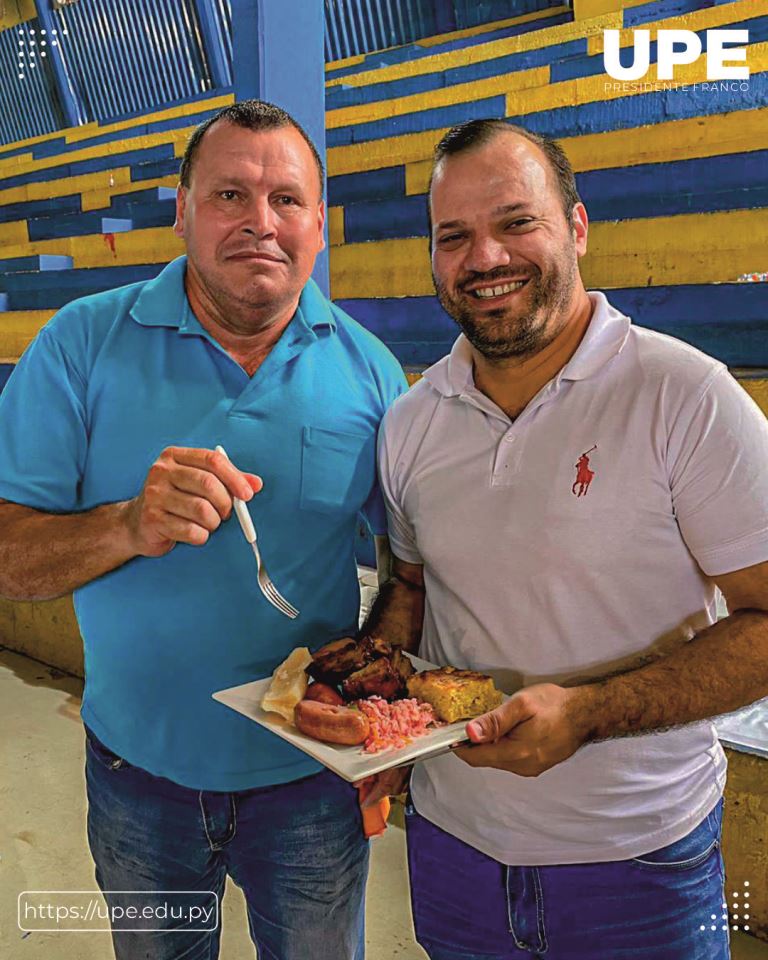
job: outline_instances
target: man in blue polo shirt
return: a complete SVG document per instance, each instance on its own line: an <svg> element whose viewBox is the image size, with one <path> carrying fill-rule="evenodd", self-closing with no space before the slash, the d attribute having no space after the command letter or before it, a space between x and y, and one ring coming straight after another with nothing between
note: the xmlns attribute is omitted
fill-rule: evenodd
<svg viewBox="0 0 768 960"><path fill-rule="evenodd" d="M19 363L0 400L0 593L14 599L46 599L73 591L85 648L86 684L82 713L87 731L88 830L98 881L103 890L222 891L227 873L245 890L253 939L263 955L283 960L361 958L366 850L355 791L280 739L211 699L212 692L269 674L297 646L317 646L356 631L359 597L353 546L357 517L362 511L375 533L385 533L385 520L375 475L376 432L383 413L406 384L397 362L378 341L327 300L309 277L323 241L322 163L307 136L287 114L267 103L248 101L226 109L196 130L182 163L175 232L185 240L188 255L169 264L156 279L72 302L46 325ZM117 958L210 958L218 955L218 931L142 933L112 931ZM234 495L250 502L270 576L301 614L292 621L266 602L258 588L253 556L231 516ZM232 462L214 452L221 443Z"/></svg>

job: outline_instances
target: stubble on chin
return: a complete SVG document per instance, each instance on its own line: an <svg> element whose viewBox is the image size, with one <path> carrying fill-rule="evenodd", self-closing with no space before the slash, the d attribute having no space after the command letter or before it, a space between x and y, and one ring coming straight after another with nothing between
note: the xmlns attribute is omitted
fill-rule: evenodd
<svg viewBox="0 0 768 960"><path fill-rule="evenodd" d="M481 315L459 297L452 297L445 286L435 276L434 280L438 299L445 310L457 324L473 347L490 361L521 360L538 352L546 346L549 340L546 321L541 319L539 298L534 292L534 297L523 313L515 316L505 309L487 311Z"/></svg>
<svg viewBox="0 0 768 960"><path fill-rule="evenodd" d="M520 305L520 312L515 315L509 307L483 312L473 309L470 300L461 296L453 297L445 285L433 274L433 280L439 301L448 314L459 326L469 342L490 362L522 361L542 351L559 335L566 322L565 311L570 300L575 282L573 271L568 271L566 276L561 275L558 283L552 277L548 282L539 277L530 280L529 303Z"/></svg>
<svg viewBox="0 0 768 960"><path fill-rule="evenodd" d="M232 270L226 262L218 267L208 278L209 288L221 303L227 303L230 309L268 311L279 308L281 299L275 278L258 270Z"/></svg>
<svg viewBox="0 0 768 960"><path fill-rule="evenodd" d="M202 299L202 305L205 312L215 318L218 323L232 332L252 334L260 333L272 327L279 318L281 304L258 284L232 282L231 278L214 270L202 272L198 266L197 275L198 297Z"/></svg>

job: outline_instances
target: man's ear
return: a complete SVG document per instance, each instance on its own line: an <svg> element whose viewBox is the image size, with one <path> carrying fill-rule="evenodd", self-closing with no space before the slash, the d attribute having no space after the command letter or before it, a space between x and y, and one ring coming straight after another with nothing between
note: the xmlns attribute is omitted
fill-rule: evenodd
<svg viewBox="0 0 768 960"><path fill-rule="evenodd" d="M176 219L173 227L175 235L179 237L183 237L184 227L184 218L186 203L186 197L187 189L180 184L177 186L176 201Z"/></svg>
<svg viewBox="0 0 768 960"><path fill-rule="evenodd" d="M321 199L318 206L318 216L319 242L318 253L326 248L324 232L326 213L325 202Z"/></svg>
<svg viewBox="0 0 768 960"><path fill-rule="evenodd" d="M573 228L577 255L581 257L585 255L587 251L588 225L588 217L586 209L583 203L579 202L573 207Z"/></svg>

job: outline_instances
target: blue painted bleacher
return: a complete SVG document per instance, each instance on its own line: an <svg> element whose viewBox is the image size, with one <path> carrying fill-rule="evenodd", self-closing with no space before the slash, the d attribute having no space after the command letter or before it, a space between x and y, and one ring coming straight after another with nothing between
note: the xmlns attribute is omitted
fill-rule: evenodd
<svg viewBox="0 0 768 960"><path fill-rule="evenodd" d="M74 193L70 195L40 200L25 201L0 205L0 223L31 219L40 216L45 216L55 213L65 214L79 211L81 207L80 193Z"/></svg>
<svg viewBox="0 0 768 960"><path fill-rule="evenodd" d="M765 355L766 285L759 283L731 283L614 289L610 291L611 302L628 315L641 318L643 325L686 341L732 365L743 365L745 357ZM435 297L409 297L403 298L360 299L338 300L338 305L380 336L404 366L419 367L448 352L457 334L456 323L444 312Z"/></svg>
<svg viewBox="0 0 768 960"><path fill-rule="evenodd" d="M118 266L105 268L65 269L46 273L26 272L7 273L3 276L2 283L8 299L7 309L18 311L33 311L47 309L58 309L74 299L140 281L155 278L163 267L162 263L144 265Z"/></svg>
<svg viewBox="0 0 768 960"><path fill-rule="evenodd" d="M411 95L454 85L516 72L572 58L587 58L587 41L585 37L574 40L542 47L529 51L512 54L431 73L357 87L333 87L328 90L326 98L327 109L335 109L361 103L378 101Z"/></svg>
<svg viewBox="0 0 768 960"><path fill-rule="evenodd" d="M363 62L328 71L325 76L329 80L333 80L383 67L412 61L448 52L516 36L572 21L573 17L571 10L549 16L543 16L527 23L517 24L483 32L474 36L451 39L439 44L425 46L414 43L384 51L367 54Z"/></svg>

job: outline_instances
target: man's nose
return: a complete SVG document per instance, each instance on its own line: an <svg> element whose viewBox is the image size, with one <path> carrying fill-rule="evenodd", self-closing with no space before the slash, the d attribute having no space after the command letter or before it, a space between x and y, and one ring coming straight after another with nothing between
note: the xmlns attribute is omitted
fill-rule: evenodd
<svg viewBox="0 0 768 960"><path fill-rule="evenodd" d="M474 237L468 250L464 266L466 270L481 273L488 272L500 266L507 266L511 262L510 255L504 244L495 237L490 235L479 235Z"/></svg>
<svg viewBox="0 0 768 960"><path fill-rule="evenodd" d="M276 219L275 212L267 198L255 198L247 205L242 224L242 229L244 233L252 235L260 239L272 237L276 232Z"/></svg>

